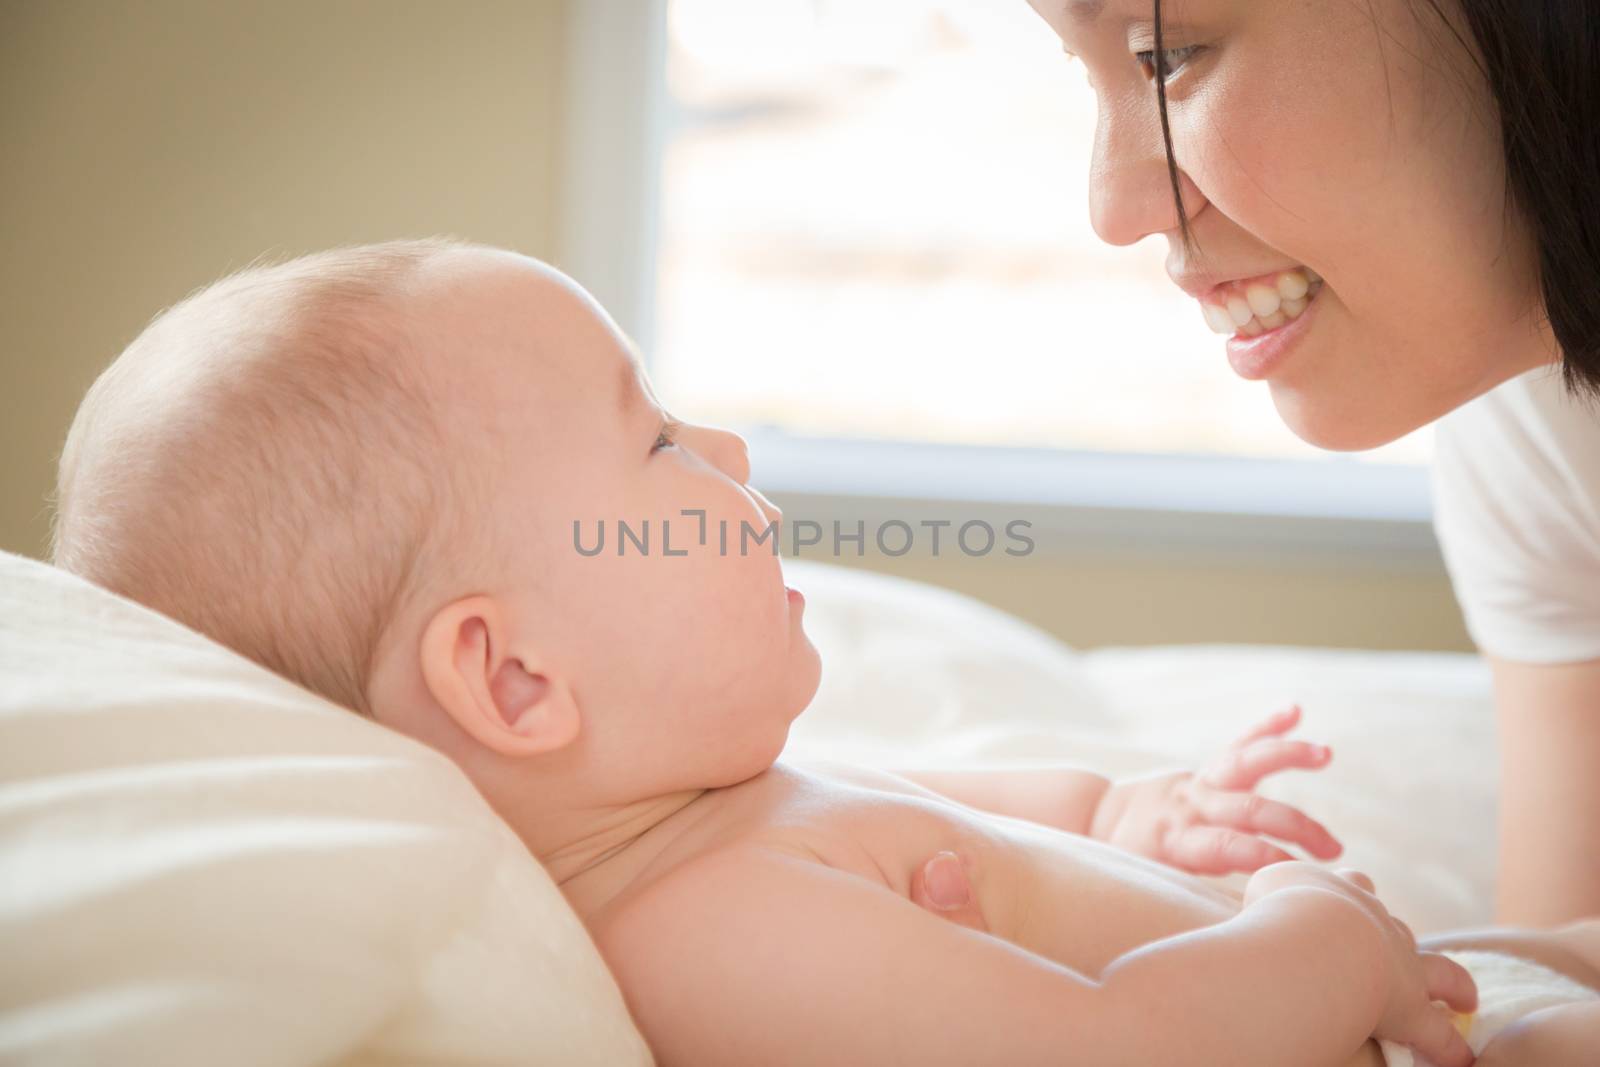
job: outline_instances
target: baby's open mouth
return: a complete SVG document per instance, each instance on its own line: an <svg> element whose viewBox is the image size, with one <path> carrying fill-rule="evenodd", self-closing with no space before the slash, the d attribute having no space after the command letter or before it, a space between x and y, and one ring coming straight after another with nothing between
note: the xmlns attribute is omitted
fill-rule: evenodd
<svg viewBox="0 0 1600 1067"><path fill-rule="evenodd" d="M1232 336L1253 336L1281 326L1299 317L1323 287L1323 279L1308 267L1296 267L1255 278L1226 283L1209 292L1200 302L1208 326L1216 333Z"/></svg>

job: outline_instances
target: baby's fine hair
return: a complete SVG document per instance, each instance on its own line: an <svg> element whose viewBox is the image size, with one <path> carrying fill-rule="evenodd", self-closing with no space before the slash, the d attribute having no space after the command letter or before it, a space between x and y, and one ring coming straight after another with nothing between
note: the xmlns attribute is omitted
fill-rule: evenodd
<svg viewBox="0 0 1600 1067"><path fill-rule="evenodd" d="M451 238L428 238L332 249L274 264L255 263L195 292L158 315L93 383L73 420L60 458L51 541L53 562L112 591L154 608L336 703L369 715L366 686L385 623L413 593L448 525L439 518L461 510L447 498L461 488L443 465L444 449L404 304L408 279L433 256L469 245Z"/></svg>

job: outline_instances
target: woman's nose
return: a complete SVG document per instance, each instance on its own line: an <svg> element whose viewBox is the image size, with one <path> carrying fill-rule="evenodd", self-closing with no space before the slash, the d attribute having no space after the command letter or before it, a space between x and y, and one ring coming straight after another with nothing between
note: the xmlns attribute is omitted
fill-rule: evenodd
<svg viewBox="0 0 1600 1067"><path fill-rule="evenodd" d="M1177 233L1178 217L1158 113L1153 99L1143 99L1144 107L1102 106L1097 122L1089 185L1091 227L1102 240L1114 246L1132 245L1150 234ZM1201 192L1180 166L1178 170L1179 188L1187 217L1192 220L1206 204Z"/></svg>

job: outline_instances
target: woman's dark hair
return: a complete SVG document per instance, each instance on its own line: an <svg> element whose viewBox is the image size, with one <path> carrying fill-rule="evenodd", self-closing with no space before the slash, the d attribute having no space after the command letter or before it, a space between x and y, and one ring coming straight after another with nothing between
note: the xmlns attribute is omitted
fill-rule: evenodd
<svg viewBox="0 0 1600 1067"><path fill-rule="evenodd" d="M1449 28L1489 86L1498 108L1507 176L1504 211L1520 211L1536 242L1540 285L1545 311L1562 354L1565 386L1575 396L1600 399L1600 6L1587 0L1455 0L1478 47L1473 51L1441 9L1439 0L1423 0L1443 25ZM1194 251L1172 146L1164 84L1168 72L1162 43L1162 0L1154 0L1155 77L1162 132L1185 250Z"/></svg>

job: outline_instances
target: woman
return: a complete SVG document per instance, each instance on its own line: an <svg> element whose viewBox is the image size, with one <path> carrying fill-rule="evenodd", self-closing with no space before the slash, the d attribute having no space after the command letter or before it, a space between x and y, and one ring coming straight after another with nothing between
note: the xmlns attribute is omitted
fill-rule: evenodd
<svg viewBox="0 0 1600 1067"><path fill-rule="evenodd" d="M1302 439L1331 450L1372 449L1436 420L1435 527L1471 634L1491 665L1503 755L1498 920L1540 926L1600 913L1600 50L1600 7L1568 0L1029 0L1085 70L1100 107L1092 160L1091 222L1104 241L1123 246L1157 234L1169 241L1168 273L1228 340L1228 359L1242 376L1266 380L1280 417Z"/></svg>

